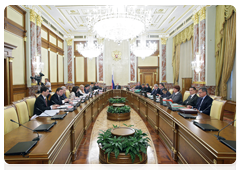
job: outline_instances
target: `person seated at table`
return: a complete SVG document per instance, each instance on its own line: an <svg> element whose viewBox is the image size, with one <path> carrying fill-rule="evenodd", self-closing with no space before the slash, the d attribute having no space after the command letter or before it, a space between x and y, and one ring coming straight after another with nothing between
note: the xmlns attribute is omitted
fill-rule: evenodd
<svg viewBox="0 0 240 170"><path fill-rule="evenodd" d="M164 89L162 88L166 88L165 87L163 83L159 83L160 95L164 94L163 93L162 90Z"/></svg>
<svg viewBox="0 0 240 170"><path fill-rule="evenodd" d="M196 88L194 87L190 87L189 90L190 94L188 98L183 102L183 105L188 105L195 106L197 102L198 98L198 97L196 93Z"/></svg>
<svg viewBox="0 0 240 170"><path fill-rule="evenodd" d="M50 105L56 104L61 105L62 105L69 101L70 100L66 98L63 100L61 100L61 96L63 95L63 89L60 87L56 89L56 91L51 97L50 101Z"/></svg>
<svg viewBox="0 0 240 170"><path fill-rule="evenodd" d="M173 103L182 104L183 100L182 102L182 94L178 91L180 91L180 86L179 85L175 85L174 87L173 85L173 93L168 97L166 98L168 99L172 99Z"/></svg>
<svg viewBox="0 0 240 170"><path fill-rule="evenodd" d="M145 84L142 84L142 88L141 91L146 91L146 89Z"/></svg>
<svg viewBox="0 0 240 170"><path fill-rule="evenodd" d="M60 87L63 89L63 94L60 98L62 99L60 100L63 100L67 98L66 95L66 87L64 86Z"/></svg>
<svg viewBox="0 0 240 170"><path fill-rule="evenodd" d="M159 89L157 84L154 84L154 88L151 93L151 95L156 95L156 96L160 94L160 89ZM149 92L148 94L150 94Z"/></svg>
<svg viewBox="0 0 240 170"><path fill-rule="evenodd" d="M121 85L120 87L119 83L116 83L115 89L121 89Z"/></svg>
<svg viewBox="0 0 240 170"><path fill-rule="evenodd" d="M99 87L99 83L97 82L96 82L93 88L93 90L98 90L96 89L103 90L101 89L103 88Z"/></svg>
<svg viewBox="0 0 240 170"><path fill-rule="evenodd" d="M145 90L147 93L151 93L152 90L151 89L148 83L145 85Z"/></svg>
<svg viewBox="0 0 240 170"><path fill-rule="evenodd" d="M90 85L88 84L86 84L84 90L87 95L89 92Z"/></svg>
<svg viewBox="0 0 240 170"><path fill-rule="evenodd" d="M188 108L193 108L197 110L202 113L209 115L210 115L211 106L213 101L213 99L212 98L208 96L207 88L203 87L201 87L198 92L199 96L199 97L195 106L187 105Z"/></svg>
<svg viewBox="0 0 240 170"><path fill-rule="evenodd" d="M162 88L162 93L164 94L160 95L159 96L159 97L166 98L170 96L171 94L166 88Z"/></svg>
<svg viewBox="0 0 240 170"><path fill-rule="evenodd" d="M80 85L79 88L79 92L78 90L79 96L85 95L83 94L86 94L84 90L84 85Z"/></svg>
<svg viewBox="0 0 240 170"><path fill-rule="evenodd" d="M75 99L75 97L79 97L79 92L78 94L79 88L79 86L74 86L72 89L71 94L70 92L70 97L71 99Z"/></svg>
<svg viewBox="0 0 240 170"><path fill-rule="evenodd" d="M142 85L141 87L140 82L139 83L138 81L137 86L136 85L134 89L142 89Z"/></svg>
<svg viewBox="0 0 240 170"><path fill-rule="evenodd" d="M55 104L50 106L49 102L48 102L46 97L47 97L49 93L49 89L45 86L44 86L42 87L41 87L40 91L41 93L36 99L34 106L34 114L32 115L39 115L45 111L46 110L50 110L57 109L58 106L59 108L59 105Z"/></svg>

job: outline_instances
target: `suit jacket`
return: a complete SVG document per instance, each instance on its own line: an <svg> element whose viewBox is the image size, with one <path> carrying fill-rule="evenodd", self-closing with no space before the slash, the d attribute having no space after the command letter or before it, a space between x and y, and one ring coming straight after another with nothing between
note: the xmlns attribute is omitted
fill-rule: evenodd
<svg viewBox="0 0 240 170"><path fill-rule="evenodd" d="M145 91L151 93L151 91L152 91L150 87L145 87Z"/></svg>
<svg viewBox="0 0 240 170"><path fill-rule="evenodd" d="M63 103L60 96L59 98L58 96L55 92L53 96L52 94L50 101L50 105L59 104L57 105L62 105Z"/></svg>
<svg viewBox="0 0 240 170"><path fill-rule="evenodd" d="M65 94L64 93L61 97L60 95L60 99L63 100L67 98Z"/></svg>
<svg viewBox="0 0 240 170"><path fill-rule="evenodd" d="M198 98L197 94L195 94L191 99L191 94L183 103L183 105L188 105L195 106L197 102Z"/></svg>
<svg viewBox="0 0 240 170"><path fill-rule="evenodd" d="M135 89L142 89L142 88L141 84L140 86L136 86Z"/></svg>
<svg viewBox="0 0 240 170"><path fill-rule="evenodd" d="M47 104L46 106L46 101L43 97L42 95L39 95L36 100L34 106L34 115L37 114L35 115L39 115L46 110L51 110L50 106L48 101L47 100Z"/></svg>
<svg viewBox="0 0 240 170"><path fill-rule="evenodd" d="M176 95L174 92L168 97L166 98L169 99L171 98L173 100L173 104L174 103L182 104L183 103L182 99L182 95L179 91Z"/></svg>
<svg viewBox="0 0 240 170"><path fill-rule="evenodd" d="M160 90L160 93L158 94L163 95L162 89L157 88Z"/></svg>
<svg viewBox="0 0 240 170"><path fill-rule="evenodd" d="M114 89L121 89L121 86L119 85L114 87L116 88Z"/></svg>
<svg viewBox="0 0 240 170"><path fill-rule="evenodd" d="M168 90L166 94L163 93L161 96L162 98L166 98L172 95L171 94Z"/></svg>
<svg viewBox="0 0 240 170"><path fill-rule="evenodd" d="M157 89L153 89L151 93L151 95L156 94L154 95L160 94L160 89L158 87Z"/></svg>
<svg viewBox="0 0 240 170"><path fill-rule="evenodd" d="M84 90L86 94L89 93L89 88L88 90L84 88Z"/></svg>
<svg viewBox="0 0 240 170"><path fill-rule="evenodd" d="M204 111L201 113L204 113L208 115L210 115L211 106L210 106L212 103L213 99L207 95L204 99L203 102L202 99L204 98L199 97L195 106L192 107L195 108L199 110L200 111ZM202 102L202 104L200 103Z"/></svg>
<svg viewBox="0 0 240 170"><path fill-rule="evenodd" d="M102 88L98 86L94 86L93 89L93 90L97 90L97 89L101 90Z"/></svg>
<svg viewBox="0 0 240 170"><path fill-rule="evenodd" d="M141 91L146 91L146 87L142 87Z"/></svg>

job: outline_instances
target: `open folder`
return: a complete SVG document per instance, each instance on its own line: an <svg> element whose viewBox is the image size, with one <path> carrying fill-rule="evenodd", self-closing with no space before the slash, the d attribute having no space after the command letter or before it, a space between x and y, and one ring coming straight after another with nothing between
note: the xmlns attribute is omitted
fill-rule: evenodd
<svg viewBox="0 0 240 170"><path fill-rule="evenodd" d="M49 117L50 115L50 117L55 115L60 112L58 111L60 110L45 110L41 115L40 113L39 117Z"/></svg>

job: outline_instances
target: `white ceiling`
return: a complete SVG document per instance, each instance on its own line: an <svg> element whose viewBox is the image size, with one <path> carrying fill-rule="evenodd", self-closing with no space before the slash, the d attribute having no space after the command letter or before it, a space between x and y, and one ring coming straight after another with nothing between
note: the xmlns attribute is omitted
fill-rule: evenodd
<svg viewBox="0 0 240 170"><path fill-rule="evenodd" d="M86 19L87 11L100 6L88 5L90 6L84 5L44 5L38 5L37 7L39 11L41 11L43 17L49 21L60 31L67 36L73 36L82 35L88 31L86 25ZM166 36L174 30L194 13L194 11L200 6L194 5L158 5L154 6L154 5L147 6L146 8L151 10L153 15L152 23L148 31L148 32L153 33L159 35ZM145 6L137 6L137 8L145 7Z"/></svg>

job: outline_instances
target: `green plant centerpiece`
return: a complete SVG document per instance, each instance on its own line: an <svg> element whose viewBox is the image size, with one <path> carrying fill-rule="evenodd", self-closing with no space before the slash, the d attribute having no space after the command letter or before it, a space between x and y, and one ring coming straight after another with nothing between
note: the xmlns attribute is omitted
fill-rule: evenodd
<svg viewBox="0 0 240 170"><path fill-rule="evenodd" d="M99 159L101 163L105 163L124 164L128 164L132 163L137 164L146 163L147 161L147 147L150 146L149 143L150 139L148 138L146 133L143 133L141 129L135 129L134 128L135 132L133 135L129 136L116 136L112 134L112 130L114 130L116 128L124 128L115 126L114 125L114 129L113 129L111 128L105 131L100 131L103 132L99 134L97 142L100 148ZM133 129L130 127L134 125L131 125L127 127L131 129ZM127 126L126 124L123 125Z"/></svg>
<svg viewBox="0 0 240 170"><path fill-rule="evenodd" d="M131 109L130 107L125 105L125 106L118 107L110 106L108 107L107 112L107 119L115 121L129 120L130 118L130 109Z"/></svg>
<svg viewBox="0 0 240 170"><path fill-rule="evenodd" d="M109 101L110 104L117 103L126 103L126 98L122 97L120 98L110 98Z"/></svg>

